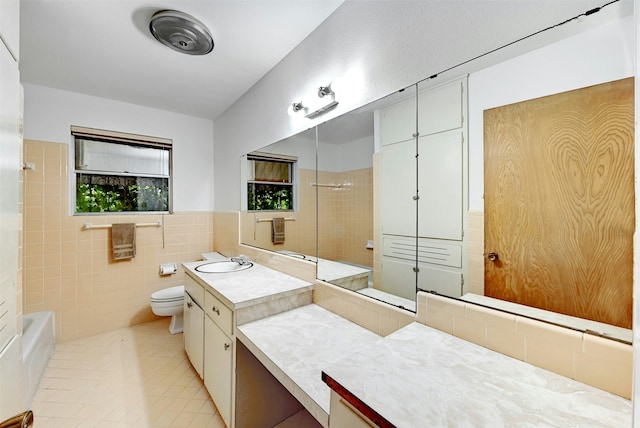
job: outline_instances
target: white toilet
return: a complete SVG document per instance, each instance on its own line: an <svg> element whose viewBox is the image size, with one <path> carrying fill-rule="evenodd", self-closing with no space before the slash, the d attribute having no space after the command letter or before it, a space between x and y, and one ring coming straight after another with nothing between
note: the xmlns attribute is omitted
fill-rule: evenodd
<svg viewBox="0 0 640 428"><path fill-rule="evenodd" d="M169 328L169 333L174 334L183 333L183 315L184 293L184 285L179 286L171 287L154 292L151 296L151 306L153 314L160 316L172 316L171 322Z"/></svg>

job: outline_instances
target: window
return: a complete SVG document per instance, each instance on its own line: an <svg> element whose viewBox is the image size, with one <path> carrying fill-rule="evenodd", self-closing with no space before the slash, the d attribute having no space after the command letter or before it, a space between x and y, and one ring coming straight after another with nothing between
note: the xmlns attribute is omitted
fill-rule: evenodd
<svg viewBox="0 0 640 428"><path fill-rule="evenodd" d="M75 210L76 214L107 212L169 212L171 207L171 168L172 146L171 140L71 126L71 132L75 140Z"/></svg>
<svg viewBox="0 0 640 428"><path fill-rule="evenodd" d="M253 152L247 156L248 167L247 190L247 210L252 211L270 210L289 211L294 210L294 168L296 159L292 157Z"/></svg>

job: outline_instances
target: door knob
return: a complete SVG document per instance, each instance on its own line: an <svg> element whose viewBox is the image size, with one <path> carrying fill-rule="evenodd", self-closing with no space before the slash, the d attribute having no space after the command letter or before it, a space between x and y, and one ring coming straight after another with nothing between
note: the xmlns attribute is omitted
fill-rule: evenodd
<svg viewBox="0 0 640 428"><path fill-rule="evenodd" d="M487 257L490 261L494 262L498 260L499 259L499 255L498 254L494 252L489 252L491 253L488 253Z"/></svg>

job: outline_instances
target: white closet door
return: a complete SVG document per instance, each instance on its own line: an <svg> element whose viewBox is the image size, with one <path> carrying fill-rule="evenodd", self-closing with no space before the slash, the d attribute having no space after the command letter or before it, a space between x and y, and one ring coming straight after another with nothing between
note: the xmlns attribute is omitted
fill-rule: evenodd
<svg viewBox="0 0 640 428"><path fill-rule="evenodd" d="M419 191L419 215L418 236L423 237L453 240L461 240L463 225L463 134L458 130L420 138L418 144L419 161L418 165Z"/></svg>
<svg viewBox="0 0 640 428"><path fill-rule="evenodd" d="M429 291L452 297L460 297L462 294L462 273L459 271L450 271L436 268L420 263L418 267L419 268L418 277L418 288L425 291Z"/></svg>
<svg viewBox="0 0 640 428"><path fill-rule="evenodd" d="M416 274L414 270L415 266L415 262L405 261L384 257L381 263L382 267L380 290L398 296L414 301L416 300Z"/></svg>
<svg viewBox="0 0 640 428"><path fill-rule="evenodd" d="M380 118L380 137L381 145L383 146L413 139L416 132L416 100L414 96L406 100L390 106L382 110Z"/></svg>
<svg viewBox="0 0 640 428"><path fill-rule="evenodd" d="M430 90L418 95L418 131L420 136L426 136L432 134L459 128L463 125L463 84L460 80L452 84Z"/></svg>
<svg viewBox="0 0 640 428"><path fill-rule="evenodd" d="M416 236L416 202L414 198L416 194L416 164L415 155L416 145L414 140L382 147L381 156L381 186L383 198L381 202L382 232L386 234L409 236Z"/></svg>

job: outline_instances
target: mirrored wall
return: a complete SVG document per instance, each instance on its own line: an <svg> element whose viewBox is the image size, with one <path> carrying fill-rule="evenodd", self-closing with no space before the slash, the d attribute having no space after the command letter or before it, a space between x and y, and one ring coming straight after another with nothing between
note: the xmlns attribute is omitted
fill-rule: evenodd
<svg viewBox="0 0 640 428"><path fill-rule="evenodd" d="M422 290L484 304L473 297L485 295L484 272L493 269L508 256L496 250L497 259L490 259L492 249L484 249L485 205L485 158L483 138L487 131L483 116L487 110L520 101L542 98L625 77L624 67L634 55L629 46L610 43L632 28L632 16L627 21L613 24L613 28L597 27L575 40L571 39L467 76L453 75L426 80L258 151L279 154L296 159L294 179L297 195L293 211L250 212L243 206L241 242L317 263L317 278L414 312L416 292ZM592 50L601 44L605 46L619 46L618 50L604 48L602 55L608 55L609 71L603 72L596 66L602 62L580 54L582 48ZM273 243L273 218L284 218L284 243ZM569 248L555 254L556 261L578 257ZM508 305L519 300L511 296L502 308L508 311L516 310ZM537 85L531 85L531 75L549 75L547 79L538 78ZM578 311L570 315L577 319L588 316ZM630 304L618 307L619 311L628 311ZM575 57L570 66L562 59ZM623 337L631 330L620 328ZM537 318L534 311L525 315Z"/></svg>

